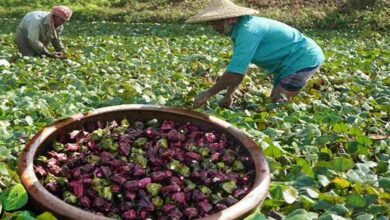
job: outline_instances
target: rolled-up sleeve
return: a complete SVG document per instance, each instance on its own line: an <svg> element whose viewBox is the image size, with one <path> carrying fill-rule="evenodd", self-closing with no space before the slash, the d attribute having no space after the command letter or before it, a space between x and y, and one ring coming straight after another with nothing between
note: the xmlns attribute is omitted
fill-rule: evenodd
<svg viewBox="0 0 390 220"><path fill-rule="evenodd" d="M259 45L262 40L262 36L261 35L246 29L240 30L234 42L234 46L233 55L231 59L230 63L227 68L227 72L235 73L240 74L244 74L256 53Z"/></svg>
<svg viewBox="0 0 390 220"><path fill-rule="evenodd" d="M31 48L38 53L42 53L45 51L45 47L41 41L40 43L39 36L40 31L39 28L39 24L33 24L35 25L30 25L27 30L28 34L27 35L28 42Z"/></svg>

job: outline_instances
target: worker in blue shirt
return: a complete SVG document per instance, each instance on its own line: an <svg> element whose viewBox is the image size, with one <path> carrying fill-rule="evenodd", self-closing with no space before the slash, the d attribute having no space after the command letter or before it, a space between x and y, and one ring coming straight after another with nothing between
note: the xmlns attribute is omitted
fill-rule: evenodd
<svg viewBox="0 0 390 220"><path fill-rule="evenodd" d="M211 24L215 30L221 34L231 36L234 46L233 55L225 73L221 76L211 88L199 94L194 101L194 107L200 107L206 103L208 99L222 90L228 89L220 104L221 107L227 108L232 105L234 93L243 79L244 75L248 68L249 64L253 63L269 73L273 75L273 89L271 93L271 98L273 102L282 102L287 101L298 94L300 90L304 87L313 74L319 69L324 60L324 56L320 47L310 38L305 36L297 30L283 23L274 20L261 17L251 16L258 13L257 11L249 8L239 6L228 0L213 0L203 11L187 20L186 23L203 22L207 22Z"/></svg>

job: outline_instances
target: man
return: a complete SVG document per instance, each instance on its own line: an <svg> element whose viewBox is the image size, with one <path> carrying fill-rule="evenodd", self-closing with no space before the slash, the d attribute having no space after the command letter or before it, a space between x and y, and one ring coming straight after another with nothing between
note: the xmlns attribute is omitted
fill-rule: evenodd
<svg viewBox="0 0 390 220"><path fill-rule="evenodd" d="M245 73L250 63L253 63L273 75L273 89L271 95L272 102L281 102L286 101L297 95L314 73L317 71L324 60L324 56L320 47L312 40L290 26L274 20L260 17L250 16L259 12L252 9L238 6L228 0L213 0L203 11L187 20L186 23L203 22L209 22L218 33L225 35L230 35L233 41L234 47L233 55L225 73L221 76L211 88L199 94L194 102L194 107L200 107L206 103L208 99L222 90L227 89L227 93L220 103L221 107L226 108L230 107L233 101L233 96L243 79Z"/></svg>
<svg viewBox="0 0 390 220"><path fill-rule="evenodd" d="M62 6L54 6L51 12L36 11L30 12L24 16L17 29L15 40L18 49L23 56L40 56L45 55L54 58L61 58L65 56L65 52L64 47L59 37L63 29L63 25L68 21L69 21L72 15L72 11L68 7ZM50 52L47 48L50 42L51 42L56 52Z"/></svg>

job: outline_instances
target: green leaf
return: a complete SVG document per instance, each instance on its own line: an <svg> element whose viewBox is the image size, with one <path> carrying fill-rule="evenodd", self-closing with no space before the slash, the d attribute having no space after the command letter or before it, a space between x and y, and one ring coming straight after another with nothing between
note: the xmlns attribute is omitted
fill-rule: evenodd
<svg viewBox="0 0 390 220"><path fill-rule="evenodd" d="M365 136L358 136L357 141L358 142L363 145L365 146L369 146L373 143L371 139Z"/></svg>
<svg viewBox="0 0 390 220"><path fill-rule="evenodd" d="M334 158L331 162L331 166L330 168L336 171L343 172L347 171L353 168L354 164L353 160L348 158L340 157L338 158Z"/></svg>
<svg viewBox="0 0 390 220"><path fill-rule="evenodd" d="M364 208L366 206L366 202L364 198L361 196L357 194L351 194L347 196L346 200L346 204L352 207L357 208Z"/></svg>
<svg viewBox="0 0 390 220"><path fill-rule="evenodd" d="M356 136L360 136L364 134L363 133L361 129L357 127L351 127L348 132L348 134Z"/></svg>
<svg viewBox="0 0 390 220"><path fill-rule="evenodd" d="M230 194L231 193L233 192L236 187L236 182L234 181L229 181L222 183L221 186L224 191Z"/></svg>
<svg viewBox="0 0 390 220"><path fill-rule="evenodd" d="M273 159L267 158L267 161L270 167L272 173L273 172L274 172L278 170L282 169L282 167L281 163L273 161Z"/></svg>
<svg viewBox="0 0 390 220"><path fill-rule="evenodd" d="M265 217L262 213L258 212L256 212L252 214L245 218L244 220L267 220L266 215Z"/></svg>
<svg viewBox="0 0 390 220"><path fill-rule="evenodd" d="M346 125L348 124L343 124L339 123L341 124L335 124L333 127L333 131L337 133L346 133L349 129L350 128Z"/></svg>
<svg viewBox="0 0 390 220"><path fill-rule="evenodd" d="M310 220L318 218L318 214L317 213L309 212L305 211L307 210L301 209L297 209L286 216L285 220Z"/></svg>
<svg viewBox="0 0 390 220"><path fill-rule="evenodd" d="M8 174L9 176L12 180L13 181L16 183L21 183L19 175L13 170L8 168Z"/></svg>
<svg viewBox="0 0 390 220"><path fill-rule="evenodd" d="M328 186L331 182L329 180L325 175L318 175L318 180L323 187L324 187Z"/></svg>
<svg viewBox="0 0 390 220"><path fill-rule="evenodd" d="M294 186L299 187L297 188L304 187L313 187L315 184L314 179L309 176L303 175L302 175L298 177L294 183Z"/></svg>
<svg viewBox="0 0 390 220"><path fill-rule="evenodd" d="M390 178L386 177L387 178L380 178L378 182L380 187L381 187L388 193L390 193Z"/></svg>
<svg viewBox="0 0 390 220"><path fill-rule="evenodd" d="M10 137L11 137L11 135L8 130L8 127L11 125L9 121L1 121L0 119L0 140L4 140Z"/></svg>
<svg viewBox="0 0 390 220"><path fill-rule="evenodd" d="M263 131L266 135L268 135L273 138L280 136L284 133L284 131L269 127L267 128Z"/></svg>
<svg viewBox="0 0 390 220"><path fill-rule="evenodd" d="M326 201L318 200L320 201L317 201L313 208L315 209L313 210L328 210L331 206L332 208L332 204L330 202Z"/></svg>
<svg viewBox="0 0 390 220"><path fill-rule="evenodd" d="M282 150L279 148L273 145L272 145L268 147L263 151L265 155L273 158L278 158L282 156Z"/></svg>
<svg viewBox="0 0 390 220"><path fill-rule="evenodd" d="M276 186L275 188L270 191L271 195L273 199L279 200L283 199L283 190L281 186Z"/></svg>
<svg viewBox="0 0 390 220"><path fill-rule="evenodd" d="M310 163L307 161L301 158L297 158L296 161L299 166L302 167L302 172L311 177L314 177L314 173Z"/></svg>
<svg viewBox="0 0 390 220"><path fill-rule="evenodd" d="M21 208L26 204L28 200L28 196L26 191L23 186L24 185L18 184L16 184L16 185L8 189L1 193L0 197L0 201L2 202L4 210L9 211L16 210Z"/></svg>
<svg viewBox="0 0 390 220"><path fill-rule="evenodd" d="M364 182L361 176L354 170L349 170L346 175L348 180L353 183L362 183Z"/></svg>
<svg viewBox="0 0 390 220"><path fill-rule="evenodd" d="M341 216L345 216L350 212L348 208L347 209L344 205L338 204L332 206L328 208L327 207L327 211L336 213L337 214Z"/></svg>
<svg viewBox="0 0 390 220"><path fill-rule="evenodd" d="M148 184L146 188L147 188L148 193L153 197L157 196L162 188L162 185L157 183L152 183Z"/></svg>
<svg viewBox="0 0 390 220"><path fill-rule="evenodd" d="M367 210L367 212L373 214L377 216L378 215L382 213L386 213L385 212L387 208L385 205L373 204L369 206Z"/></svg>
<svg viewBox="0 0 390 220"><path fill-rule="evenodd" d="M350 186L350 183L346 180L342 178L335 178L332 182L341 187L341 188L345 188Z"/></svg>
<svg viewBox="0 0 390 220"><path fill-rule="evenodd" d="M19 215L18 215L16 216L16 220L35 220L37 219L31 216Z"/></svg>
<svg viewBox="0 0 390 220"><path fill-rule="evenodd" d="M321 215L319 219L318 217L318 220L346 220L346 219L340 216L335 214L331 214L327 213L328 214Z"/></svg>
<svg viewBox="0 0 390 220"><path fill-rule="evenodd" d="M333 203L331 204L343 203L345 201L345 197L344 196L340 196L334 191L328 191L330 192L321 193L319 196L319 200L323 200Z"/></svg>
<svg viewBox="0 0 390 220"><path fill-rule="evenodd" d="M0 162L0 175L5 176L9 175L7 166L4 162Z"/></svg>
<svg viewBox="0 0 390 220"><path fill-rule="evenodd" d="M49 212L45 212L36 217L37 219L38 220L57 220L57 218Z"/></svg>
<svg viewBox="0 0 390 220"><path fill-rule="evenodd" d="M3 220L36 220L36 218L34 218L32 213L29 211L16 211L18 212L11 213L7 213L7 212L3 214L2 219Z"/></svg>
<svg viewBox="0 0 390 220"><path fill-rule="evenodd" d="M370 220L374 219L374 215L370 214L362 214L358 216L357 215L356 220Z"/></svg>
<svg viewBox="0 0 390 220"><path fill-rule="evenodd" d="M306 191L308 195L312 198L318 198L319 194L318 192L311 188L306 188Z"/></svg>
<svg viewBox="0 0 390 220"><path fill-rule="evenodd" d="M287 189L283 190L283 197L285 201L289 204L290 204L294 203L297 199L299 193L298 192L294 187L288 187Z"/></svg>
<svg viewBox="0 0 390 220"><path fill-rule="evenodd" d="M304 208L309 210L310 209L314 206L315 202L314 200L304 195L302 195L299 197L299 201L303 206Z"/></svg>
<svg viewBox="0 0 390 220"><path fill-rule="evenodd" d="M5 161L11 154L11 150L3 146L0 146L0 161Z"/></svg>
<svg viewBox="0 0 390 220"><path fill-rule="evenodd" d="M31 116L26 116L25 119L26 123L30 126L32 126L34 122Z"/></svg>

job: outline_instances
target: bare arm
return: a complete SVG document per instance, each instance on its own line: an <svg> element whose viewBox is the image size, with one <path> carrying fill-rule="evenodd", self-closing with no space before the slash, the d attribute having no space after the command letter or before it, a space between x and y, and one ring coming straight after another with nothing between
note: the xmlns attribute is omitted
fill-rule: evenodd
<svg viewBox="0 0 390 220"><path fill-rule="evenodd" d="M65 50L61 40L58 38L53 38L51 42L53 46L55 49L55 51L60 52L64 52L64 50Z"/></svg>
<svg viewBox="0 0 390 220"><path fill-rule="evenodd" d="M227 95L232 96L239 85L242 81L244 76L240 74L225 72L216 82L211 88L206 91L202 92L195 100L194 103L194 107L196 108L200 107L206 103L208 99L224 89L228 89L227 94Z"/></svg>
<svg viewBox="0 0 390 220"><path fill-rule="evenodd" d="M231 106L233 102L233 97L235 92L239 86L242 80L236 85L232 85L228 88L227 92L224 97L221 101L219 105L222 108L227 108L231 107Z"/></svg>

